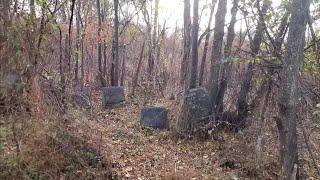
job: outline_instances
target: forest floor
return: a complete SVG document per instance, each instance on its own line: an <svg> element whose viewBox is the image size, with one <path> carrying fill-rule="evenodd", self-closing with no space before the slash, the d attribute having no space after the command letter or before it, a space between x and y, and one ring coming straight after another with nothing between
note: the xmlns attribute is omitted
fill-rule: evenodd
<svg viewBox="0 0 320 180"><path fill-rule="evenodd" d="M169 130L163 131L148 128L140 126L140 105L132 101L124 104L116 108L105 110L97 107L90 113L76 112L79 119L82 118L89 123L87 126L96 131L99 140L97 145L101 151L101 153L110 158L112 165L112 169L118 177L126 179L238 179L241 177L251 178L255 176L254 149L254 138L250 132L242 132L235 134L224 132L218 134L218 140L201 140L197 139L189 140L180 140L176 138L173 132ZM277 176L277 161L276 157L268 156L268 162L266 162L264 176L273 179ZM172 112L172 107L173 101L163 100L155 103L155 104L169 108L169 118L171 121L171 128L173 125L174 119L176 112ZM272 151L276 148L271 148Z"/></svg>
<svg viewBox="0 0 320 180"><path fill-rule="evenodd" d="M31 121L26 125L12 126L21 129L14 133L7 133L7 139L3 144L5 154L4 161L0 162L0 177L27 177L31 179L50 179L58 176L62 179L106 179L96 174L105 171L111 171L113 179L234 179L257 179L255 150L257 133L254 123L240 132L236 133L221 131L216 134L217 139L178 139L174 133L173 126L177 111L174 100L162 99L150 104L166 107L169 111L170 129L162 131L147 128L140 125L140 109L143 105L136 99L130 99L120 106L110 109L102 109L99 94L94 94L94 107L90 110L84 110L73 108L60 120L45 120L43 127L36 127L35 122ZM279 171L277 152L277 138L276 125L270 121L266 127L266 136L263 148L263 157L261 167L264 179L277 179ZM109 168L102 168L92 164L91 160L98 156L106 160ZM317 179L317 177L312 178L314 171L310 161L305 158L304 164L310 164L305 171L313 171L308 174L309 179ZM16 150L19 155L17 159L18 163L10 159ZM87 158L91 159L89 163L84 163ZM7 132L14 128L7 127ZM0 126L5 122L0 120ZM89 150L92 146L96 150ZM250 121L255 120L254 115ZM1 133L0 135L0 146L1 144ZM20 173L16 171L25 171ZM14 171L15 175L11 176Z"/></svg>

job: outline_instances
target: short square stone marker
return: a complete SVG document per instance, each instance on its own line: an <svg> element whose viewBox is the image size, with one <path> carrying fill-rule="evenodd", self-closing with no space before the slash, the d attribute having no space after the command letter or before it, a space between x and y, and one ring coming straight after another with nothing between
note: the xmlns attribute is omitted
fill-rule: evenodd
<svg viewBox="0 0 320 180"><path fill-rule="evenodd" d="M92 105L91 102L91 87L87 86L76 86L74 90L75 92L73 99L76 105L82 108L89 109L90 109Z"/></svg>
<svg viewBox="0 0 320 180"><path fill-rule="evenodd" d="M143 125L157 129L165 129L168 127L168 123L167 110L163 107L156 107L151 106L147 107L143 107L141 110L141 124Z"/></svg>
<svg viewBox="0 0 320 180"><path fill-rule="evenodd" d="M102 90L102 103L103 107L106 107L119 104L120 103L125 101L124 88L119 86L120 87L103 87Z"/></svg>

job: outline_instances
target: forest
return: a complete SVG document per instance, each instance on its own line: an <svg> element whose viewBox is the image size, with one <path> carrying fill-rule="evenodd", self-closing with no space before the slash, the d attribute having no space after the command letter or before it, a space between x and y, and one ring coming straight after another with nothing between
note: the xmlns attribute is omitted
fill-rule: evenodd
<svg viewBox="0 0 320 180"><path fill-rule="evenodd" d="M194 179L231 180L246 179L315 180L320 179L320 0L0 0L0 179L29 179L33 180L56 179L153 179L183 180Z"/></svg>

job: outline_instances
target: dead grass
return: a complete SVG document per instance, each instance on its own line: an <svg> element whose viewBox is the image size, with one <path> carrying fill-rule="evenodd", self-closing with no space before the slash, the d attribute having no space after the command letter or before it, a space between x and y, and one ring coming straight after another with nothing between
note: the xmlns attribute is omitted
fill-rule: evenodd
<svg viewBox="0 0 320 180"><path fill-rule="evenodd" d="M111 164L106 155L100 153L96 146L94 137L85 137L78 133L84 128L79 128L80 122L75 121L57 118L41 120L32 119L31 117L24 116L22 117L14 117L14 119L6 119L2 118L1 122L3 123L2 128L3 144L0 165L0 179L54 179L58 178L67 179L76 179L81 178L88 179L92 178L99 179L111 179L113 175L110 168Z"/></svg>
<svg viewBox="0 0 320 180"><path fill-rule="evenodd" d="M100 109L100 95L96 91L93 97L95 104L93 109L89 111L70 109L68 114L63 117L51 117L40 120L33 119L27 116L16 116L9 119L2 118L0 124L0 150L1 154L0 169L0 179L128 179L255 179L257 175L255 158L256 126L257 117L252 115L250 126L236 134L222 131L217 134L218 140L180 140L175 137L173 131L160 131L140 126L140 109L142 105L136 100L130 100L123 105L113 109ZM266 129L266 138L262 168L265 179L278 179L279 169L277 151L277 133L275 123L269 118ZM306 176L311 179L318 179L311 164L305 149L301 149L301 162L303 162ZM158 101L151 101L147 103L160 105L168 108L171 124L173 124L176 110L175 102L162 99ZM312 136L313 143L317 142L316 136ZM270 111L268 117L273 116Z"/></svg>

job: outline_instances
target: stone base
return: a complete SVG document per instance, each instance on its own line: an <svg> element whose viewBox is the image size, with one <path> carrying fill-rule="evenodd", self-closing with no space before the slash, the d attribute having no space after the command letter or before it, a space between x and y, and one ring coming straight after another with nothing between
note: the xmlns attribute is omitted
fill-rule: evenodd
<svg viewBox="0 0 320 180"><path fill-rule="evenodd" d="M103 87L102 90L102 103L103 107L107 107L115 105L120 104L120 103L125 101L124 88L122 87Z"/></svg>
<svg viewBox="0 0 320 180"><path fill-rule="evenodd" d="M166 129L168 126L168 122L167 111L165 108L161 107L145 107L141 109L141 124L145 126L151 127L157 129Z"/></svg>

